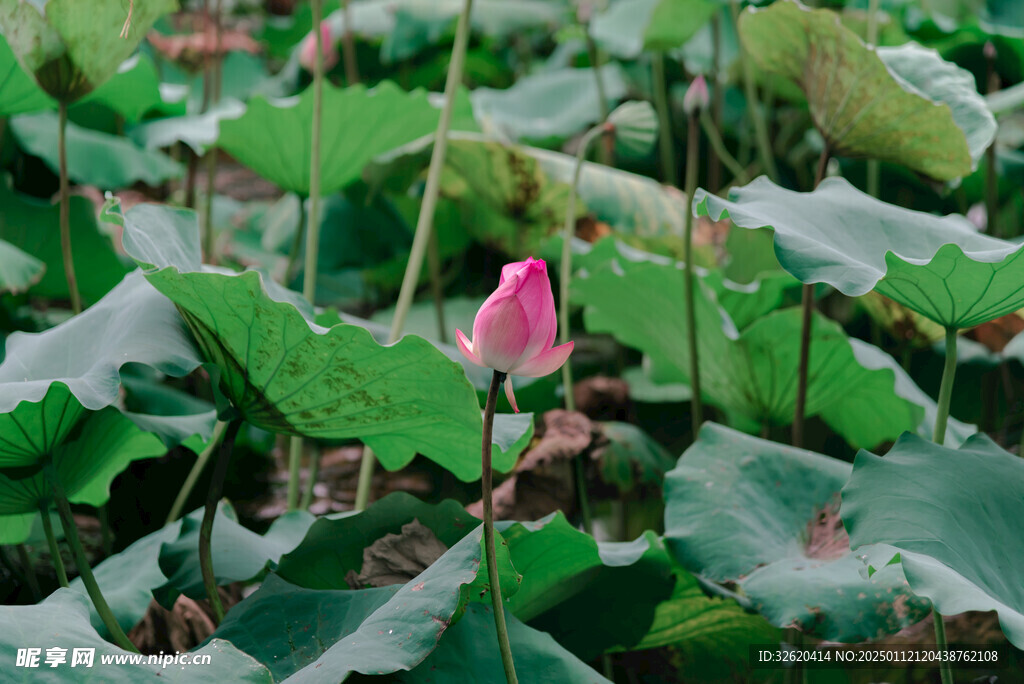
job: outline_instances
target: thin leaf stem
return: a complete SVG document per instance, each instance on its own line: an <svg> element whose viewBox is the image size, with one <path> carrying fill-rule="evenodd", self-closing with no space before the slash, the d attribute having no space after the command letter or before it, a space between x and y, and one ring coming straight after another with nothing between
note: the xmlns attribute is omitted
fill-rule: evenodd
<svg viewBox="0 0 1024 684"><path fill-rule="evenodd" d="M710 81L713 87L712 94L712 107L709 116L702 109L701 116L701 124L716 154L708 157L707 178L708 188L713 192L717 192L721 185L721 167L723 163L729 166L731 172L737 177L736 168L742 168L726 150L718 133L721 124L724 107L724 90L722 86L720 70L722 35L722 17L720 11L716 11L711 21L712 37L712 62L710 76ZM710 128L717 140L717 144L711 141ZM727 155L735 166L730 166L726 159Z"/></svg>
<svg viewBox="0 0 1024 684"><path fill-rule="evenodd" d="M684 292L686 304L687 326L687 342L689 350L689 371L692 394L691 409L693 438L696 439L703 421L697 338L695 306L695 282L693 246L693 212L688 210L684 214L684 253L685 269ZM697 113L691 113L688 117L687 159L685 174L685 188L687 203L691 202L697 188L700 132Z"/></svg>
<svg viewBox="0 0 1024 684"><path fill-rule="evenodd" d="M608 105L607 92L601 70L601 56L597 45L590 33L589 24L584 27L584 32L589 62L593 71L598 100L599 125L606 122L610 113ZM598 148L598 159L602 164L610 165L612 161L609 149L603 146Z"/></svg>
<svg viewBox="0 0 1024 684"><path fill-rule="evenodd" d="M428 271L432 297L434 301L436 319L438 328L438 339L443 344L448 344L448 339L446 329L444 302L444 287L441 277L441 263L439 245L439 239L436 231L431 231L427 254Z"/></svg>
<svg viewBox="0 0 1024 684"><path fill-rule="evenodd" d="M654 51L651 56L652 78L652 87L655 106L659 122L659 147L662 166L662 179L664 183L675 187L678 181L675 165L671 115L668 102L664 60L664 54L660 51Z"/></svg>
<svg viewBox="0 0 1024 684"><path fill-rule="evenodd" d="M301 501L298 507L302 510L308 510L312 502L314 493L314 488L319 472L320 461L321 455L319 449L314 448L309 460L309 474L304 487Z"/></svg>
<svg viewBox="0 0 1024 684"><path fill-rule="evenodd" d="M224 435L227 423L223 421L218 421L215 426L210 440L199 455L177 495L164 524L170 524L180 517L183 509L202 472Z"/></svg>
<svg viewBox="0 0 1024 684"><path fill-rule="evenodd" d="M707 112L702 110L700 117L700 122L703 130L714 153L713 157L717 159L728 168L733 175L733 183L744 186L748 181L748 173L729 152L722 139L713 120ZM709 183L709 188L717 188L719 184L713 184Z"/></svg>
<svg viewBox="0 0 1024 684"><path fill-rule="evenodd" d="M312 28L316 46L313 74L313 102L310 162L309 211L306 235L303 295L311 304L315 304L318 272L318 258L320 234L319 206L320 202L322 95L324 77L322 21L322 0L312 0L313 24ZM289 478L287 492L287 506L289 511L296 510L299 504L299 478L304 439L300 436L293 436L289 443Z"/></svg>
<svg viewBox="0 0 1024 684"><path fill-rule="evenodd" d="M126 650L136 653L140 652L128 638L110 609L93 574L79 536L69 503L54 466L51 462L45 468L65 535L66 540L72 551L80 577L97 612L116 644Z"/></svg>
<svg viewBox="0 0 1024 684"><path fill-rule="evenodd" d="M215 466L207 496L199 537L199 559L204 586L214 613L215 623L218 624L223 620L225 612L218 591L212 556L211 542L217 507L221 497L228 467L231 457L235 440L242 424L242 420L237 418L228 423Z"/></svg>
<svg viewBox="0 0 1024 684"><path fill-rule="evenodd" d="M500 652L507 682L513 684L518 682L511 651L504 613L504 604L500 587L500 579L497 564L493 518L492 473L492 432L498 391L505 378L506 374L495 370L492 376L483 417L482 444L482 472L481 476L485 550L492 605Z"/></svg>
<svg viewBox="0 0 1024 684"><path fill-rule="evenodd" d="M61 247L64 268L73 314L79 314L83 308L78 288L73 259L70 230L70 201L69 180L67 164L66 134L68 115L67 104L63 101L58 103L58 118L59 190L59 212Z"/></svg>
<svg viewBox="0 0 1024 684"><path fill-rule="evenodd" d="M359 71L353 36L351 29L351 19L350 0L342 0L342 6L344 26L344 30L342 36L342 51L347 85L351 86L360 82Z"/></svg>
<svg viewBox="0 0 1024 684"><path fill-rule="evenodd" d="M49 508L45 505L40 505L40 511L44 533L47 541L53 564L60 586L66 589L69 585L66 570L54 532L49 512Z"/></svg>
<svg viewBox="0 0 1024 684"><path fill-rule="evenodd" d="M462 77L470 30L470 16L473 0L465 0L459 16L447 75L443 105L435 135L423 198L409 258L402 282L389 336L389 343L394 343L400 338L408 312L412 303L433 226L434 216L440 190L440 183L446 155L448 138L457 92L462 82ZM356 510L363 510L369 499L369 492L375 460L372 450L364 447L356 496Z"/></svg>
<svg viewBox="0 0 1024 684"><path fill-rule="evenodd" d="M811 342L811 330L815 305L814 283L804 283L802 290L801 342L798 369L798 375L792 432L792 445L802 449L804 442L804 426ZM829 146L825 144L819 157L814 185L815 189L820 185L826 174L830 152Z"/></svg>
<svg viewBox="0 0 1024 684"><path fill-rule="evenodd" d="M866 35L866 41L869 46L876 46L878 41L878 22L879 0L869 0ZM866 169L866 187L867 193L873 197L878 197L880 190L880 163L878 159L868 159Z"/></svg>
<svg viewBox="0 0 1024 684"><path fill-rule="evenodd" d="M998 183L996 149L994 141L986 150L985 202L986 210L986 229L989 235L997 237L1004 237L998 227ZM993 43L988 42L985 50L986 64L986 93L990 95L999 89L999 78L995 68L996 51Z"/></svg>
<svg viewBox="0 0 1024 684"><path fill-rule="evenodd" d="M774 182L778 182L778 173L763 112L761 108L754 79L751 57L747 52L740 40L740 60L742 68L744 88L747 104L747 110L753 124L758 154L763 167L770 179ZM734 21L738 24L740 16L740 5L739 0L731 0L731 5Z"/></svg>
<svg viewBox="0 0 1024 684"><path fill-rule="evenodd" d="M24 543L15 544L19 563L26 583L27 583L34 601L38 602L42 597L40 587L26 548Z"/></svg>

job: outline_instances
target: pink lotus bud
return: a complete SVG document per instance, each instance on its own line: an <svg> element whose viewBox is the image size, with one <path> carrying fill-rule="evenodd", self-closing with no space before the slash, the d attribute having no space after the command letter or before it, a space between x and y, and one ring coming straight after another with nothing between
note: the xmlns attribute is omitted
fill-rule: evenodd
<svg viewBox="0 0 1024 684"><path fill-rule="evenodd" d="M330 25L326 22L321 22L320 27L323 55L323 67L325 72L330 70L339 62L339 54L331 33ZM317 48L314 33L310 32L303 40L300 48L299 59L300 65L309 72L313 71Z"/></svg>
<svg viewBox="0 0 1024 684"><path fill-rule="evenodd" d="M685 113L689 116L699 115L700 111L708 107L709 101L709 93L707 84L703 75L698 75L692 82L687 90L683 100L683 108Z"/></svg>
<svg viewBox="0 0 1024 684"><path fill-rule="evenodd" d="M525 261L510 263L503 267L499 286L482 305L474 321L472 343L461 330L456 330L459 350L474 364L508 374L505 381L505 393L514 410L518 412L511 382L511 374L529 377L542 377L559 369L566 361L574 346L574 342L552 347L558 329L553 296L545 262L531 257Z"/></svg>

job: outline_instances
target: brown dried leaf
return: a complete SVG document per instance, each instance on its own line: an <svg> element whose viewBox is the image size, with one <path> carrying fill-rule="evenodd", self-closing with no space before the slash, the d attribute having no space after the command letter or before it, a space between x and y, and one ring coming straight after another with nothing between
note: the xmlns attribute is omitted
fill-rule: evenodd
<svg viewBox="0 0 1024 684"><path fill-rule="evenodd" d="M139 649L143 654L171 653L176 651L185 652L194 648L210 636L216 628L213 610L206 601L196 601L181 594L170 611L159 605L155 600L151 602L142 620L129 632L128 637ZM239 602L242 598L241 585L236 583L218 589L224 608L228 609Z"/></svg>
<svg viewBox="0 0 1024 684"><path fill-rule="evenodd" d="M358 587L368 586L380 587L407 583L422 572L445 553L449 548L429 529L415 519L401 528L401 534L387 534L363 550L363 563L361 571L354 579ZM353 578L348 578L351 585Z"/></svg>
<svg viewBox="0 0 1024 684"><path fill-rule="evenodd" d="M839 515L840 503L838 497L834 497L815 516L807 525L807 541L805 545L805 554L810 558L825 560L833 560L844 556L849 550L849 539Z"/></svg>
<svg viewBox="0 0 1024 684"><path fill-rule="evenodd" d="M967 336L975 340L994 352L1001 352L1013 338L1024 330L1024 319L1019 312L1015 312L982 324L968 332Z"/></svg>

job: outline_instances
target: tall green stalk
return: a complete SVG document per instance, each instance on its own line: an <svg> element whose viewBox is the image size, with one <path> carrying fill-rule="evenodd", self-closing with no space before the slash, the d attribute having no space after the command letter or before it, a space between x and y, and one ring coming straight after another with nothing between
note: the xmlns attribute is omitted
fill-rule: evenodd
<svg viewBox="0 0 1024 684"><path fill-rule="evenodd" d="M706 134L709 128L713 129L716 137L721 124L724 107L724 91L720 72L722 35L722 17L720 11L716 11L711 21L712 33L712 61L709 80L712 85L712 102L710 115L701 112L701 122ZM721 185L721 165L726 162L722 153L724 146L719 138L721 149L711 142L716 154L708 157L707 175L707 186L711 192L717 193ZM710 125L705 121L710 116ZM739 175L732 171L734 176Z"/></svg>
<svg viewBox="0 0 1024 684"><path fill-rule="evenodd" d="M608 105L607 92L601 70L601 56L597 45L590 34L589 23L583 26L588 56L593 71L598 100L599 125L606 122L610 113ZM599 147L598 152L598 160L604 164L609 165L613 162L608 147Z"/></svg>
<svg viewBox="0 0 1024 684"><path fill-rule="evenodd" d="M405 320L412 303L433 226L434 215L439 195L441 176L446 156L448 137L457 91L461 84L466 52L469 38L472 0L465 0L458 20L446 82L444 102L435 136L423 198L409 258L401 286L389 336L389 343L395 343L401 336ZM356 510L362 510L368 502L375 458L371 449L364 448L356 497Z"/></svg>
<svg viewBox="0 0 1024 684"><path fill-rule="evenodd" d="M651 57L652 63L652 87L655 107L659 122L659 148L662 167L662 179L665 184L676 186L678 180L675 165L671 115L668 102L664 60L664 54L659 51L654 51Z"/></svg>
<svg viewBox="0 0 1024 684"><path fill-rule="evenodd" d="M693 437L696 439L703 421L703 417L698 352L695 307L695 288L696 282L692 235L693 223L692 211L688 210L684 214L684 258L685 262L684 289L686 304L687 328L687 342L689 350L689 371L692 394L691 407ZM688 113L687 160L685 174L685 190L687 202L691 202L697 188L700 132L698 111Z"/></svg>
<svg viewBox="0 0 1024 684"><path fill-rule="evenodd" d="M227 423L218 420L215 426L210 440L198 457L176 497L164 524L170 524L179 518L190 494L209 460L223 438Z"/></svg>
<svg viewBox="0 0 1024 684"><path fill-rule="evenodd" d="M947 326L945 338L945 359L938 400L937 412L933 435L933 441L939 445L944 444L957 363L957 328ZM937 647L944 652L947 648L947 640L942 615L933 607L932 613ZM948 661L944 661L940 663L941 684L954 684L951 665Z"/></svg>
<svg viewBox="0 0 1024 684"><path fill-rule="evenodd" d="M878 22L879 0L869 0L866 35L866 41L869 46L876 46L878 41ZM866 187L867 193L873 197L878 197L880 189L880 162L876 159L870 159L867 163L866 171L867 175L866 182Z"/></svg>
<svg viewBox="0 0 1024 684"><path fill-rule="evenodd" d="M701 126L714 153L713 157L717 159L728 168L733 175L732 183L739 185L745 185L748 181L748 173L729 152L720 135L713 119L706 111L702 111L700 115ZM713 184L709 183L709 187L714 188L720 187L720 183Z"/></svg>
<svg viewBox="0 0 1024 684"><path fill-rule="evenodd" d="M996 146L994 142L986 150L985 202L986 210L986 229L988 234L998 237L1003 237L998 227L998 184ZM999 89L999 78L995 69L996 51L993 43L990 41L985 44L984 52L986 59L986 92L990 95Z"/></svg>
<svg viewBox="0 0 1024 684"><path fill-rule="evenodd" d="M804 284L802 290L802 316L800 350L798 370L798 375L792 432L792 445L799 448L803 446L804 440L804 424L808 378L811 341L811 329L815 304L814 284ZM814 186L815 190L825 177L830 153L827 143L823 148L819 158Z"/></svg>
<svg viewBox="0 0 1024 684"><path fill-rule="evenodd" d="M215 615L215 621L218 625L223 619L225 612L218 592L212 557L212 535L217 507L223 491L223 487L235 440L242 424L241 419L236 418L228 424L219 452L208 492L199 534L199 560L204 586Z"/></svg>
<svg viewBox="0 0 1024 684"><path fill-rule="evenodd" d="M58 131L59 177L59 213L61 248L64 268L73 314L79 314L83 308L78 288L73 259L70 230L70 203L69 180L67 165L66 134L68 112L66 103L61 101L58 105L59 126Z"/></svg>
<svg viewBox="0 0 1024 684"><path fill-rule="evenodd" d="M308 226L306 232L306 243L303 285L303 295L311 304L315 303L320 231L319 218L321 165L320 161L323 79L323 38L321 30L322 12L322 0L312 0L313 22L313 33L315 37L316 49L313 73L313 104L310 161L310 180ZM299 479L303 442L302 437L291 437L289 444L289 478L287 492L287 506L289 511L296 510L299 504L300 483Z"/></svg>
<svg viewBox="0 0 1024 684"><path fill-rule="evenodd" d="M40 511L43 529L47 541L53 564L60 586L66 589L69 585L66 570L53 529L48 506L44 504L40 506Z"/></svg>
<svg viewBox="0 0 1024 684"><path fill-rule="evenodd" d="M79 575L98 614L117 645L126 650L138 653L138 650L127 637L107 603L93 574L79 536L68 501L54 466L51 462L45 469L66 538L74 556ZM49 518L47 513L44 518Z"/></svg>
<svg viewBox="0 0 1024 684"><path fill-rule="evenodd" d="M778 183L778 173L770 140L767 126L759 100L753 74L751 58L740 40L740 55L739 59L742 67L745 96L747 101L747 110L754 128L757 150L762 166L769 177L774 182ZM738 24L740 12L740 5L739 0L731 0L731 7L734 20Z"/></svg>
<svg viewBox="0 0 1024 684"><path fill-rule="evenodd" d="M518 682L511 651L504 613L504 603L501 593L497 563L493 522L492 469L492 432L498 391L507 374L495 370L492 376L483 417L482 444L482 473L481 477L485 552L494 618L501 657L508 684L514 684Z"/></svg>
<svg viewBox="0 0 1024 684"><path fill-rule="evenodd" d="M342 5L343 17L345 29L342 36L342 48L344 67L346 78L346 83L349 87L360 82L360 79L353 36L351 28L352 23L350 5L349 0L342 0Z"/></svg>
<svg viewBox="0 0 1024 684"><path fill-rule="evenodd" d="M587 151L593 141L601 135L609 130L609 124L601 124L590 129L580 141L577 151L572 182L570 187L562 235L562 247L559 274L559 344L568 343L570 334L569 313L570 284L572 273L571 245L574 235L576 208L579 181ZM582 455L576 455L574 464L577 495L584 530L592 535L592 520L589 499L586 489L585 464ZM576 411L573 379L570 360L565 362L561 369L565 408L569 411Z"/></svg>

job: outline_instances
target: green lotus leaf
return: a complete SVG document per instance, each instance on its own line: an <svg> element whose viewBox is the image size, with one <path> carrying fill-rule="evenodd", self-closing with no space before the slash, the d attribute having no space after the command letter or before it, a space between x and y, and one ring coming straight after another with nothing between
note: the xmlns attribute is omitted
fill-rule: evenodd
<svg viewBox="0 0 1024 684"><path fill-rule="evenodd" d="M617 153L628 158L644 158L651 152L657 140L658 134L658 122L656 113L650 102L633 100L622 104L610 113L606 122L614 126L614 142Z"/></svg>
<svg viewBox="0 0 1024 684"><path fill-rule="evenodd" d="M54 103L21 68L14 54L9 47L5 38L0 35L0 116L9 116L54 108Z"/></svg>
<svg viewBox="0 0 1024 684"><path fill-rule="evenodd" d="M486 566L483 561L482 526L470 530L436 561L398 590L387 602L364 619L355 630L329 647L313 662L284 680L290 684L334 684L345 679L353 671L365 674L383 674L415 668L434 649L455 620L459 619L467 606L471 592L477 594L482 582L486 581ZM502 574L514 572L506 557L498 559ZM499 536L497 542L504 548Z"/></svg>
<svg viewBox="0 0 1024 684"><path fill-rule="evenodd" d="M331 115L324 118L321 136L321 194L328 195L359 179L364 166L375 156L433 132L438 124L439 110L430 104L426 91L407 93L391 82L383 82L369 91L360 84L342 90L326 84L323 90L322 108ZM309 194L311 135L308 123L312 117L313 89L308 87L301 95L283 100L271 100L258 96L250 99L242 117L221 119L217 145L257 173L286 190L305 196ZM452 123L456 127L473 126L471 121L461 119Z"/></svg>
<svg viewBox="0 0 1024 684"><path fill-rule="evenodd" d="M45 0L28 2L21 0L1 0L0 5L0 28L12 50L25 69L48 94L60 101L73 102L106 82L134 51L149 29L158 18L178 8L176 0L155 0L128 5L118 0L98 0L86 3L75 0Z"/></svg>
<svg viewBox="0 0 1024 684"><path fill-rule="evenodd" d="M594 69L556 69L539 72L520 79L510 88L499 90L483 87L475 89L470 97L475 111L485 128L494 128L513 140L562 141L597 122L602 108L611 108L626 95L627 87L622 69L616 63L600 67L606 101L602 106L599 102Z"/></svg>
<svg viewBox="0 0 1024 684"><path fill-rule="evenodd" d="M90 103L101 104L123 117L126 123L136 124L151 110L163 108L165 104L160 91L161 82L153 59L147 54L139 52L122 63L112 77L77 103L84 105Z"/></svg>
<svg viewBox="0 0 1024 684"><path fill-rule="evenodd" d="M59 589L37 606L0 606L0 647L11 653L31 645L42 650L39 659L39 667L21 670L28 681L50 684L133 684L150 678L173 683L190 683L196 681L195 667L202 669L204 679L242 684L273 684L273 679L267 668L226 641L217 639L187 654L190 658L209 657L208 664L188 666L178 665L166 666L160 663L150 664L144 655L140 664L101 665L100 655L128 659L132 654L105 640L90 624L89 599L72 589ZM94 658L92 668L80 664L73 666L74 649L92 649ZM55 667L45 665L47 648L63 648L66 662Z"/></svg>
<svg viewBox="0 0 1024 684"><path fill-rule="evenodd" d="M172 376L186 375L200 365L201 360L180 316L171 304L147 283L140 272L130 274L102 300L82 313L43 333L13 333L6 339L6 355L0 367L0 413L11 413L22 402L40 402L53 385L60 383L67 390L61 394L85 409L94 411L112 405L119 397L121 367L128 363L142 364ZM53 443L56 420L37 424L35 435L44 442ZM4 437L15 439L19 432L3 430ZM70 348L89 353L66 353ZM64 411L62 399L58 412Z"/></svg>
<svg viewBox="0 0 1024 684"><path fill-rule="evenodd" d="M67 154L69 179L76 183L96 186L102 189L117 189L130 186L140 181L154 187L184 174L184 167L158 151L140 149L123 137L92 130L68 122L67 129ZM59 172L58 119L53 111L15 116L10 123L11 130L26 153L41 158L54 173Z"/></svg>
<svg viewBox="0 0 1024 684"><path fill-rule="evenodd" d="M857 642L892 634L928 615L929 604L911 594L898 567L886 568L869 579L861 575L862 562L853 555L838 516L838 496L852 469L850 464L833 458L752 437L712 423L705 423L695 444L685 452L666 479L665 541L669 549L684 567L715 582L734 582L758 612L776 627L795 627L818 638L843 642Z"/></svg>
<svg viewBox="0 0 1024 684"><path fill-rule="evenodd" d="M848 157L866 157L899 163L936 180L952 180L969 174L996 133L995 121L975 89L972 75L940 59L936 53L913 45L877 52L839 22L839 16L830 10L812 10L788 0L763 8L748 8L740 17L738 32L747 51L763 69L796 82L806 95L813 120L833 153Z"/></svg>
<svg viewBox="0 0 1024 684"><path fill-rule="evenodd" d="M1024 480L1024 460L1003 450L984 435L975 436L956 449L949 449L913 435L904 435L883 458L862 450L856 457L851 478L842 491L841 517L850 537L850 545L858 555L865 558L873 575L890 570L890 564L901 567L914 594L931 600L940 614L951 615L969 611L996 611L1006 638L1018 648L1024 648L1024 581L1019 560L1024 554L1024 538L1019 533L1019 522L1024 514L1021 485Z"/></svg>
<svg viewBox="0 0 1024 684"><path fill-rule="evenodd" d="M34 296L68 300L69 298L59 238L59 206L23 195L11 189L9 177L0 176L0 239L43 262L46 267L42 277L32 290ZM85 302L96 302L121 281L127 270L118 257L109 238L98 231L94 208L87 198L73 195L70 202L70 232L79 290Z"/></svg>
<svg viewBox="0 0 1024 684"><path fill-rule="evenodd" d="M406 684L432 684L439 681L482 682L499 682L505 676L500 654L496 648L479 648L480 644L496 643L497 637L493 615L488 608L480 604L470 604L464 616L448 630L434 651L419 665L410 671L396 673L394 681ZM509 643L517 674L520 680L537 684L612 684L606 679L559 643L552 635L524 624L512 614L506 614Z"/></svg>
<svg viewBox="0 0 1024 684"><path fill-rule="evenodd" d="M643 51L665 51L683 46L709 20L721 5L713 0L617 0L610 3L606 9L591 20L589 31L595 42L612 55L625 59L637 59Z"/></svg>
<svg viewBox="0 0 1024 684"><path fill-rule="evenodd" d="M874 289L942 326L962 328L978 325L1024 307L1024 290L1019 286L1024 276L1024 246L978 233L966 218L956 215L939 217L890 205L868 196L841 178L827 178L811 194L785 190L763 177L731 192L728 202L699 189L694 198L695 213L718 220L727 217L742 228L772 228L775 233L775 253L784 269L805 283L826 282L847 295L860 296Z"/></svg>
<svg viewBox="0 0 1024 684"><path fill-rule="evenodd" d="M703 392L709 402L728 410L735 411L762 425L786 425L791 421L795 402L801 319L798 307L772 312L738 332L726 312L717 304L714 293L700 280L696 300L697 337ZM584 321L588 331L611 333L617 340L650 356L654 365L672 375L661 381L686 381L689 349L678 341L688 337L683 301L684 275L673 262L645 257L634 251L572 281L572 301L584 306ZM853 445L877 444L895 438L905 430L917 428L923 418L923 408L894 392L894 373L886 369L868 370L858 362L847 336L837 324L817 314L812 320L812 342L815 353L811 355L807 399L807 415L819 415Z"/></svg>
<svg viewBox="0 0 1024 684"><path fill-rule="evenodd" d="M26 291L43 277L46 267L45 263L21 250L7 242L0 240L0 293L9 292L15 294Z"/></svg>
<svg viewBox="0 0 1024 684"><path fill-rule="evenodd" d="M250 424L272 432L326 439L361 438L389 470L403 467L419 452L436 461L465 481L480 477L479 446L482 418L476 394L461 368L425 340L411 334L392 346L380 346L366 329L341 323L327 330L307 320L295 305L280 298L299 299L278 286L272 298L259 273L199 272L199 228L193 213L149 204L133 208L123 219L112 211L107 216L124 224L126 251L149 269L146 279L176 304L207 360L220 370L220 387L233 406ZM519 416L517 435L510 445L506 429L495 432L506 437L496 444L495 467L508 471L532 430L532 422Z"/></svg>
<svg viewBox="0 0 1024 684"><path fill-rule="evenodd" d="M248 581L258 576L269 563L276 563L280 557L297 546L315 519L305 510L288 512L275 520L264 534L256 534L239 524L233 509L223 502L216 513L211 544L214 574L218 585ZM152 588L153 598L170 611L180 593L197 600L206 597L198 553L201 517L196 515L183 518L177 537L161 543L158 559L159 567L167 582Z"/></svg>

